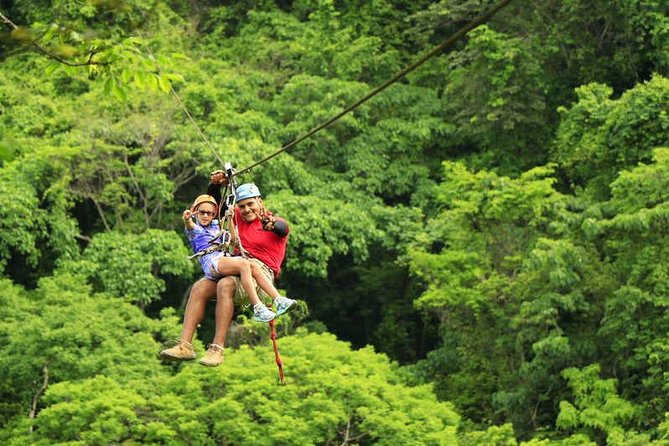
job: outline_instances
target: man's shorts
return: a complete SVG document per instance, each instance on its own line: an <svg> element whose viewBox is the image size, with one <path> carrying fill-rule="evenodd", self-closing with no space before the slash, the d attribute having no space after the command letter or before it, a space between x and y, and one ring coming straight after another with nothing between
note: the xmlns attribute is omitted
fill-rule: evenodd
<svg viewBox="0 0 669 446"><path fill-rule="evenodd" d="M239 276L232 276L235 282L236 292L235 290L234 302L240 304L249 304L247 293L244 290ZM260 266L264 276L273 284L274 279L274 272L262 262L260 260L251 258L249 261ZM256 283L255 279L253 279L253 283L255 284L257 293L261 301L266 302L270 302L271 300L270 296L265 293Z"/></svg>

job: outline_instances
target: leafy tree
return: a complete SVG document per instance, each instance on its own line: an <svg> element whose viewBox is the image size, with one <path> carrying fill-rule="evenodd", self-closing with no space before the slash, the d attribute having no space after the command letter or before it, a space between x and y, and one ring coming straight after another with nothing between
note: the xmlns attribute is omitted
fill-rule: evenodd
<svg viewBox="0 0 669 446"><path fill-rule="evenodd" d="M662 398L655 398L666 385L660 370L666 362L663 347L666 329L664 301L666 254L657 246L665 246L665 149L656 150L656 164L643 165L622 174L610 185L614 195L608 203L587 205L553 191L550 170L534 169L514 181L484 172L472 174L456 163L446 163L446 177L435 194L442 213L427 221L425 233L415 238L422 241L409 251L411 268L426 284L426 290L415 303L440 315L444 344L413 370L436 381L439 395L454 402L470 418L511 420L522 437L539 426L549 424L559 414L555 401L567 397L560 378L563 369L600 359L610 374L621 378L624 398L645 415L630 420L615 434L618 442L655 441L666 407ZM490 404L490 412L482 414L479 409ZM602 440L592 432L592 440Z"/></svg>
<svg viewBox="0 0 669 446"><path fill-rule="evenodd" d="M524 401L511 409L506 391L522 392L523 382L510 383L514 374L535 355L541 356L557 334L548 329L534 334L524 346L516 336L518 332L510 326L513 316L537 297L535 293L515 288L515 282L529 272L531 265L521 259L544 242L541 236L557 235L564 226L566 198L552 189L551 168L538 168L523 174L517 181L488 172L471 173L460 163L445 163L445 180L436 188L434 204L438 210L427 222L424 232L416 237L417 243L408 251L411 271L425 282L426 290L415 302L419 308L436 312L441 320L443 347L431 353L421 368L436 380L438 392L443 398L454 401L466 415L477 419L496 420L494 406L506 407L510 414L518 410L523 412L516 421L537 416L540 412L526 413L527 408L541 406L540 401ZM521 398L543 398L535 386ZM526 318L520 318L518 324L527 324ZM553 373L561 371L558 361ZM556 323L546 321L547 328ZM461 392L464 387L472 392ZM554 360L561 361L559 354Z"/></svg>
<svg viewBox="0 0 669 446"><path fill-rule="evenodd" d="M11 284L6 280L2 280L2 352L0 366L2 377L3 425L18 423L26 433L42 407L42 392L56 383L81 380L99 374L113 377L121 382L162 373L162 369L153 357L159 346L151 336L165 337L161 323L147 318L134 306L110 295L94 295L80 275L60 274L49 278L43 278L35 290L29 292ZM176 319L171 319L171 326L176 327Z"/></svg>
<svg viewBox="0 0 669 446"><path fill-rule="evenodd" d="M62 163L50 163L43 158L27 160L15 160L0 170L2 195L0 194L2 205L0 224L4 234L0 241L0 266L4 270L11 259L10 268L27 282L28 277L33 280L42 273L44 268L35 268L39 265L53 266L55 258L72 258L79 253L74 237L78 234L76 221L67 214L73 203L67 192L67 177L56 179L63 171Z"/></svg>
<svg viewBox="0 0 669 446"><path fill-rule="evenodd" d="M169 14L169 10L163 8L161 2L155 2L151 5L136 1L104 2L79 2L68 0L56 0L33 3L9 2L10 17L15 14L26 21L18 24L6 15L2 15L3 23L12 27L9 39L3 39L1 48L12 54L24 51L32 51L47 58L49 63L46 69L49 74L60 69L72 76L80 75L83 67L89 77L100 77L105 79L105 91L122 101L127 100L127 86L170 91L172 81L181 80L180 76L165 71L171 64L171 58L153 56L147 42L136 36L127 36L128 30L141 31L141 27L157 18L156 9L162 10L162 14Z"/></svg>
<svg viewBox="0 0 669 446"><path fill-rule="evenodd" d="M274 373L264 327L241 323L230 336L232 346L261 345L229 350L227 367L213 371L189 366L159 367L152 357L162 339L179 334L178 317L165 309L161 319L148 320L130 301L156 317L194 279L176 217L206 186L207 174L225 160L243 169L340 111L494 2L465 0L421 1L389 0L221 2L56 1L3 2L4 23L0 43L0 258L2 306L2 442L15 444L245 442L375 443L518 444L663 444L667 435L666 209L666 112L667 26L666 1L641 0L539 2L528 8L516 2L452 48L334 125L237 179L259 184L269 207L288 219L292 229L288 260L280 287L308 302L312 315L305 325L316 332L332 331L358 348L370 343L405 364L428 358L401 370L367 348L356 352L324 333L285 338L287 363L299 387L276 389L266 378ZM463 414L461 423L448 403L436 403L429 387L406 387L403 381L428 383ZM282 335L291 332L304 314L279 322ZM298 441L274 425L283 419L294 427ZM592 428L583 412L605 421ZM184 115L179 100L189 110L199 129ZM234 423L220 413L236 414Z"/></svg>
<svg viewBox="0 0 669 446"><path fill-rule="evenodd" d="M369 348L355 352L331 335L303 334L281 339L282 353L289 372L287 386L279 387L270 377L275 373L270 346L243 348L226 354L226 367L219 374L199 366L185 367L169 379L159 375L148 375L140 380L99 376L80 381L61 382L50 387L44 398L45 406L35 419L36 427L31 436L16 428L12 445L29 440L34 444L81 441L91 444L135 441L145 444L182 443L217 444L221 442L237 444L316 444L336 441L363 444L394 444L399 440L406 444L456 444L459 418L448 404L436 401L428 386L410 387L403 384L388 359ZM69 421L67 427L58 426L66 417Z"/></svg>
<svg viewBox="0 0 669 446"><path fill-rule="evenodd" d="M598 377L600 370L598 365L592 365L580 370L572 368L564 370L563 375L568 381L574 395L576 407L567 401L561 401L560 406L560 413L556 422L559 428L565 429L582 427L586 429L593 429L604 436L594 435L600 440L605 440L608 435L614 432L624 430L624 426L636 415L634 405L617 396L615 386L615 379L603 380Z"/></svg>
<svg viewBox="0 0 669 446"><path fill-rule="evenodd" d="M669 358L665 347L669 334L669 321L667 317L667 285L669 281L667 270L669 255L666 248L668 232L667 218L669 151L665 148L654 151L654 164L640 165L629 171L622 172L612 184L612 198L607 204L610 208L605 216L598 221L596 226L605 240L602 250L619 279L616 288L606 303L603 320L599 329L601 336L610 341L611 355L602 361L621 382L622 396L644 406L644 425L658 425L669 410L666 399L662 397L667 388L666 371Z"/></svg>
<svg viewBox="0 0 669 446"><path fill-rule="evenodd" d="M546 86L540 62L528 49L526 39L494 31L485 25L471 32L465 48L452 54L442 65L453 66L448 72L442 98L443 102L442 115L456 128L448 144L454 156L464 156L472 159L471 164L476 168L487 167L499 167L502 172L511 172L515 174L547 161L546 152L540 149L550 135L551 111L547 109Z"/></svg>
<svg viewBox="0 0 669 446"><path fill-rule="evenodd" d="M589 189L599 198L607 198L609 192L608 187L620 170L634 166L639 162L650 161L652 149L669 143L667 139L669 124L665 105L669 99L669 80L657 75L653 79L626 92L618 99L614 100L609 98L612 93L611 88L598 84L587 85L576 90L580 100L569 109L562 108L563 118L558 131L554 152L555 158L571 183L572 187Z"/></svg>
<svg viewBox="0 0 669 446"><path fill-rule="evenodd" d="M188 259L190 252L178 235L171 231L149 230L141 234L123 234L116 232L102 233L94 237L83 253L82 260L65 263L63 269L67 271L80 272L94 285L97 291L124 297L127 301L137 304L142 308L153 301L158 300L165 289L164 276L170 275L189 279L193 277L194 262Z"/></svg>

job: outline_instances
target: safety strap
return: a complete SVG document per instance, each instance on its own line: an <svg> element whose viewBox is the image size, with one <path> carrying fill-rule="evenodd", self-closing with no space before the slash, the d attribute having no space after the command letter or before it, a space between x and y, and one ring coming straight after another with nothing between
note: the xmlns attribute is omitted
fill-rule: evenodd
<svg viewBox="0 0 669 446"><path fill-rule="evenodd" d="M276 340L277 336L275 330L275 321L274 319L269 322L270 330L270 336L273 346L275 357L275 361L277 365L279 382L282 386L286 384L283 368L283 363L279 352ZM271 305L267 306L271 309Z"/></svg>

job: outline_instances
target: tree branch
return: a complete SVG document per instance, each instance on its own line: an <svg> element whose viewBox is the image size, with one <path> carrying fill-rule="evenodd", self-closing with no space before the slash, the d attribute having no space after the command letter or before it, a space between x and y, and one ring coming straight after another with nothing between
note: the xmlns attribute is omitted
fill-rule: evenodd
<svg viewBox="0 0 669 446"><path fill-rule="evenodd" d="M148 209L148 202L139 185L132 171L130 164L129 164L126 151L124 149L123 154L124 163L127 171L138 194L143 202L143 212L147 228L150 227L150 217Z"/></svg>
<svg viewBox="0 0 669 446"><path fill-rule="evenodd" d="M110 64L105 62L96 62L92 60L95 55L102 51L98 49L94 49L89 52L87 62L71 62L50 52L40 45L34 40L31 39L30 44L41 54L62 64L72 67L79 67L93 65L105 66ZM14 29L19 29L19 27L0 11L0 17L4 23L8 24Z"/></svg>
<svg viewBox="0 0 669 446"><path fill-rule="evenodd" d="M93 195L92 192L89 196L89 197L93 202L99 214L107 232L110 232L111 230L108 224L104 215L104 213L100 205Z"/></svg>
<svg viewBox="0 0 669 446"><path fill-rule="evenodd" d="M44 376L42 384L35 394L32 399L31 408L29 415L29 417L31 420L35 418L37 411L37 406L39 397L43 394L43 392L47 389L49 381L49 371L46 363L43 367L43 372ZM32 433L34 428L33 423L30 426L30 432Z"/></svg>
<svg viewBox="0 0 669 446"><path fill-rule="evenodd" d="M73 236L77 239L84 241L88 243L89 243L93 240L89 237L81 234L76 234Z"/></svg>
<svg viewBox="0 0 669 446"><path fill-rule="evenodd" d="M342 442L340 446L344 446L348 445L351 421L350 416L347 420L346 428L345 429L343 433L344 437Z"/></svg>

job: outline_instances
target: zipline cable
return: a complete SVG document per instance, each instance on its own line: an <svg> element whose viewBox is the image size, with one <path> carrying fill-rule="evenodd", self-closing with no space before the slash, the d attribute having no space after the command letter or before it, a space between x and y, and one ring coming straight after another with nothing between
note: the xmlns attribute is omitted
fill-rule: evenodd
<svg viewBox="0 0 669 446"><path fill-rule="evenodd" d="M177 93L170 84L170 91L176 100L178 104L195 127L197 130L200 136L204 141L207 146L214 155L219 162L220 162L224 167L225 163L218 154L210 142L206 137L192 116L183 103L183 102Z"/></svg>
<svg viewBox="0 0 669 446"><path fill-rule="evenodd" d="M339 113L291 142L282 147L278 150L257 162L237 171L235 175L242 174L288 150L302 141L312 136L321 130L326 128L387 88L398 81L436 55L440 53L467 34L471 30L479 26L487 21L498 12L509 4L513 0L502 0L494 7L487 12L476 17L469 22L435 48L397 74Z"/></svg>
<svg viewBox="0 0 669 446"><path fill-rule="evenodd" d="M170 93L172 94L180 108L181 108L190 121L196 129L199 135L209 149L222 166L225 166L225 163L222 159L218 154L213 146L192 116L178 94L175 90L170 81ZM157 59L154 55L149 46L146 43L144 46L149 54L153 60L159 73L163 72L162 71Z"/></svg>

